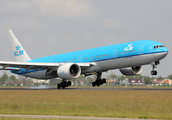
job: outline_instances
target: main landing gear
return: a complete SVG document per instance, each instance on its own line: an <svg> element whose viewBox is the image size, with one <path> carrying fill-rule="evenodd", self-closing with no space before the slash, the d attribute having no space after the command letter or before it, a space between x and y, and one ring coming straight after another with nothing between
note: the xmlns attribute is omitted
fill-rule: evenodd
<svg viewBox="0 0 172 120"><path fill-rule="evenodd" d="M59 89L63 88L61 89L64 89L69 86L71 86L71 81L62 80L62 82L58 84L57 83L57 88Z"/></svg>
<svg viewBox="0 0 172 120"><path fill-rule="evenodd" d="M95 82L92 82L92 85L93 87L102 85L102 84L106 83L106 79L105 78L101 79L101 77L102 73L97 73L97 78Z"/></svg>
<svg viewBox="0 0 172 120"><path fill-rule="evenodd" d="M160 64L159 60L158 62L156 62L152 64L152 68L151 75L157 75L157 71L153 69L157 68L156 67L156 65Z"/></svg>
<svg viewBox="0 0 172 120"><path fill-rule="evenodd" d="M151 70L151 75L157 75L157 71L153 70L152 72Z"/></svg>

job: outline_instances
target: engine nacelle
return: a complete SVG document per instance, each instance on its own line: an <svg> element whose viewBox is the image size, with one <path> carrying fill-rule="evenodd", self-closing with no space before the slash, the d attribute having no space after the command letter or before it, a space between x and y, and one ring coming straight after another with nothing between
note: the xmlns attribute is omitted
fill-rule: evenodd
<svg viewBox="0 0 172 120"><path fill-rule="evenodd" d="M78 78L80 75L81 74L81 70L80 66L76 65L78 64L70 63L66 63L64 64L58 68L57 72L58 76L62 79L71 79Z"/></svg>
<svg viewBox="0 0 172 120"><path fill-rule="evenodd" d="M130 76L137 75L141 73L143 69L143 67L141 66L135 66L137 67L132 67L124 68L120 69L120 71L123 75Z"/></svg>

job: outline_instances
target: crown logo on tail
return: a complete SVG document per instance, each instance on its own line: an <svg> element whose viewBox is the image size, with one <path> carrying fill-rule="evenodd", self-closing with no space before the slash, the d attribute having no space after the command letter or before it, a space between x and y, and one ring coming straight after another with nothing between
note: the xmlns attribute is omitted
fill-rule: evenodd
<svg viewBox="0 0 172 120"><path fill-rule="evenodd" d="M14 48L16 48L16 50L20 50L21 46L18 45Z"/></svg>

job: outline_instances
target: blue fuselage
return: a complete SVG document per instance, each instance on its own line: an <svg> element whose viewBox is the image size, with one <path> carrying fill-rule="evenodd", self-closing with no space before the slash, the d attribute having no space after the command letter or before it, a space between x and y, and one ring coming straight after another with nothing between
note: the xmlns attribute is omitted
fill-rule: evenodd
<svg viewBox="0 0 172 120"><path fill-rule="evenodd" d="M57 63L78 63L95 62L107 60L128 57L140 55L151 54L157 53L168 52L168 49L161 43L155 41L145 40L141 40L139 41L131 42L120 44L113 45L101 47L84 50L67 53L61 54L45 57L34 59L28 62L38 62ZM161 46L163 47L153 48L156 46Z"/></svg>

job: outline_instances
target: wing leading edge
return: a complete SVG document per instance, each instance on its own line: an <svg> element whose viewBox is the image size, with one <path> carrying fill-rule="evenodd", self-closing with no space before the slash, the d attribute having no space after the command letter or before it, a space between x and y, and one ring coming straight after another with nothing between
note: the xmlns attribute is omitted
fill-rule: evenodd
<svg viewBox="0 0 172 120"><path fill-rule="evenodd" d="M29 70L33 70L46 69L58 69L58 67L66 63L48 63L32 62L23 62L7 61L0 61L0 66L2 66L0 69L1 70L20 70L21 68L25 69L25 71ZM94 65L91 63L75 63L73 64L78 64L81 68L84 67L82 68L88 67Z"/></svg>

